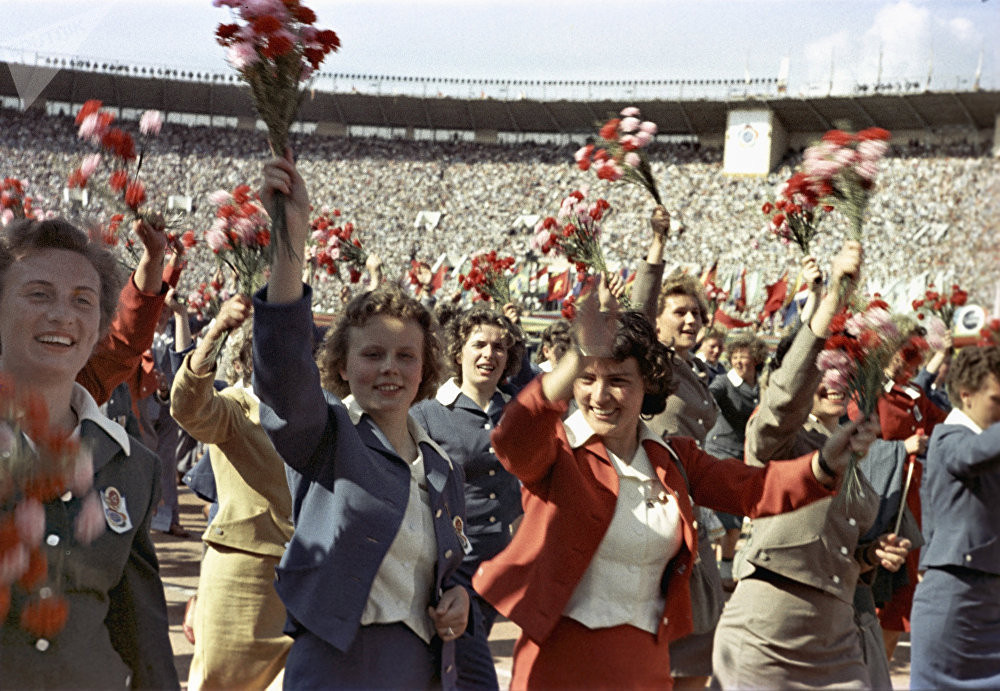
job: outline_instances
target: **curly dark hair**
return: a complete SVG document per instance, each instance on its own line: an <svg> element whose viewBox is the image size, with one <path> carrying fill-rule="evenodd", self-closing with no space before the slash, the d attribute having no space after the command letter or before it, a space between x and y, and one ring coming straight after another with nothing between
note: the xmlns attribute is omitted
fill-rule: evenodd
<svg viewBox="0 0 1000 691"><path fill-rule="evenodd" d="M117 309L120 295L125 280L114 254L102 243L92 240L84 231L62 218L55 218L46 220L23 219L12 223L4 229L3 237L0 241L0 291L9 268L17 261L35 252L50 249L57 249L75 252L89 261L99 276L100 284L99 306L100 310L100 337L105 335Z"/></svg>
<svg viewBox="0 0 1000 691"><path fill-rule="evenodd" d="M975 392L980 390L985 384L990 373L1000 379L1000 346L988 346L986 347L966 347L961 350L951 365L947 377L947 390L949 398L956 407L962 408L960 392Z"/></svg>
<svg viewBox="0 0 1000 691"><path fill-rule="evenodd" d="M503 344L506 350L507 360L500 381L517 374L520 370L525 350L525 337L520 327L492 308L484 306L478 306L450 318L447 327L447 342L445 358L448 367L458 383L462 384L461 359L462 350L475 328L483 326L494 326L502 332Z"/></svg>
<svg viewBox="0 0 1000 691"><path fill-rule="evenodd" d="M672 348L659 342L656 331L643 314L637 311L627 311L620 315L610 358L618 362L623 362L629 358L635 358L645 387L645 393L640 414L647 419L665 410L667 398L677 389L673 377L673 370L677 356Z"/></svg>
<svg viewBox="0 0 1000 691"><path fill-rule="evenodd" d="M441 371L441 347L434 316L420 302L405 294L397 287L385 286L353 298L347 305L333 329L329 330L317 354L317 363L323 387L344 399L350 392L349 385L339 374L346 361L351 327L363 328L373 317L384 316L417 322L424 336L423 350L422 377L414 402L432 397L436 393Z"/></svg>

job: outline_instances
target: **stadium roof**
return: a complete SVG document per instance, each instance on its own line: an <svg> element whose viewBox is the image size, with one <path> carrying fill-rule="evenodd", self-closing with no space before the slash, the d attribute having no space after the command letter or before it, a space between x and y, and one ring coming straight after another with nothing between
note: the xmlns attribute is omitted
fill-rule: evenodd
<svg viewBox="0 0 1000 691"><path fill-rule="evenodd" d="M788 132L820 132L846 122L855 129L876 125L892 130L935 130L943 128L993 129L1000 109L1000 91L974 91L876 94L809 98L786 97L686 100L528 100L466 99L314 91L307 96L299 115L304 122L327 122L361 126L455 130L494 130L504 132L592 133L595 125L626 103L641 107L644 117L656 122L662 135L718 136L725 131L728 112L738 108L766 108L773 111ZM0 97L23 98L37 93L42 99L76 104L95 97L109 106L232 117L255 117L247 87L225 81L218 76L187 74L188 79L139 76L128 74L0 63Z"/></svg>

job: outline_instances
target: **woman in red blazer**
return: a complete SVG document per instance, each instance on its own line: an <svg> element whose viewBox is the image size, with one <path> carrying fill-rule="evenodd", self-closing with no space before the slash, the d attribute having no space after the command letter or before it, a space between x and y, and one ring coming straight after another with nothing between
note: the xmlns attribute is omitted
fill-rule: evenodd
<svg viewBox="0 0 1000 691"><path fill-rule="evenodd" d="M535 379L508 407L492 438L497 458L523 482L524 519L509 548L479 568L473 582L477 592L523 629L514 651L512 689L561 687L580 688L672 688L668 643L691 632L690 578L697 532L685 475L695 504L753 517L784 512L828 495L852 448L864 455L877 427L871 424L845 426L819 452L761 469L707 455L691 439L679 437L665 442L647 429L641 418L661 411L671 387L671 351L657 342L655 331L638 312L621 314L602 285L601 298L610 311L599 311L592 297L581 301L575 326L576 348L567 353L552 372ZM563 421L570 395L574 396L580 411Z"/></svg>

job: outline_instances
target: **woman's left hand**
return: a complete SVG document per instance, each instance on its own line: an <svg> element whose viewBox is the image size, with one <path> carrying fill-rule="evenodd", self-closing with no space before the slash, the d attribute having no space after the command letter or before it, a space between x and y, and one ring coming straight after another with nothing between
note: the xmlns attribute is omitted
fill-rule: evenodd
<svg viewBox="0 0 1000 691"><path fill-rule="evenodd" d="M434 623L437 633L442 640L449 641L459 638L464 632L467 626L470 604L470 598L467 590L461 586L455 586L444 592L436 607L428 607L428 614Z"/></svg>
<svg viewBox="0 0 1000 691"><path fill-rule="evenodd" d="M880 536L875 544L874 553L879 565L891 572L897 572L905 562L912 545L911 541L891 533Z"/></svg>

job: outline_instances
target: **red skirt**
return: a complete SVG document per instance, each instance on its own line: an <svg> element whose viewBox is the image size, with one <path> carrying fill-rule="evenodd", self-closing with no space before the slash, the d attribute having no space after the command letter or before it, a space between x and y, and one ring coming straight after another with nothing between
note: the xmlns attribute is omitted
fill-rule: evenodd
<svg viewBox="0 0 1000 691"><path fill-rule="evenodd" d="M521 634L514 649L511 691L520 691L524 689L657 689L661 691L672 689L673 683L670 673L669 643L665 640L658 642L655 635L629 625L597 629L591 629L572 619L563 616L547 639L540 645Z"/></svg>

